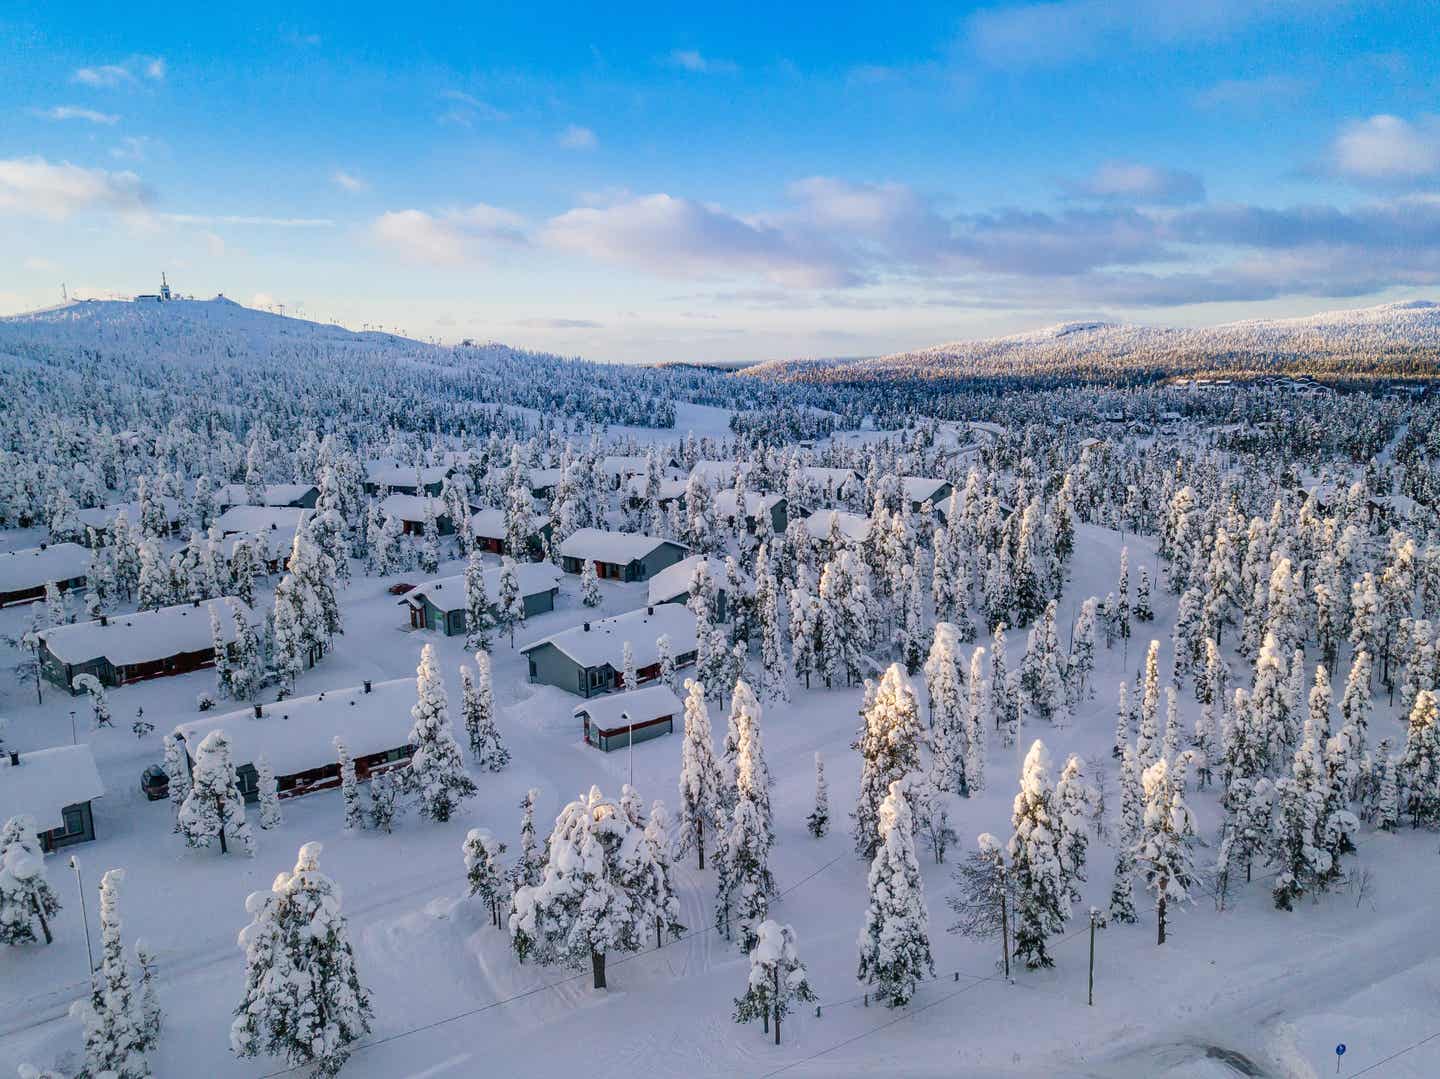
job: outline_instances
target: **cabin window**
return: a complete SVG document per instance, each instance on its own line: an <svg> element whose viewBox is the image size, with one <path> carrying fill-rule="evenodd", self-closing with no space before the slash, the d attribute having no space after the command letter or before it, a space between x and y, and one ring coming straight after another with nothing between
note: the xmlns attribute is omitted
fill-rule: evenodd
<svg viewBox="0 0 1440 1079"><path fill-rule="evenodd" d="M80 805L73 805L63 808L62 813L63 827L59 831L60 836L66 837L83 835L85 831L85 815L83 809Z"/></svg>

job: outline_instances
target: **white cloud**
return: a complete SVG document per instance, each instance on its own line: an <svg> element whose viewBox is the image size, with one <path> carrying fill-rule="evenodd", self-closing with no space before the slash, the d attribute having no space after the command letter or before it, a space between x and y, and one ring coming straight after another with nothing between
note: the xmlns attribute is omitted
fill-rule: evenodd
<svg viewBox="0 0 1440 1079"><path fill-rule="evenodd" d="M135 56L120 63L83 67L76 70L72 76L72 81L84 85L100 88L111 88L134 84L142 78L154 82L163 81L167 74L166 61L161 57Z"/></svg>
<svg viewBox="0 0 1440 1079"><path fill-rule="evenodd" d="M40 110L39 114L47 118L58 121L78 120L105 125L113 125L121 118L117 115L79 106L53 106L48 109Z"/></svg>
<svg viewBox="0 0 1440 1079"><path fill-rule="evenodd" d="M385 212L372 222L371 233L375 240L407 262L435 265L457 265L483 256L488 249L501 244L512 245L524 242L524 222L517 214L485 204L476 204L467 208L448 211L437 216L418 209Z"/></svg>
<svg viewBox="0 0 1440 1079"><path fill-rule="evenodd" d="M214 232L206 232L203 237L206 243L208 254L213 257L221 257L225 254L226 246L224 239Z"/></svg>
<svg viewBox="0 0 1440 1079"><path fill-rule="evenodd" d="M156 57L147 59L144 63L144 76L153 81L163 81L167 74L167 67L165 59Z"/></svg>
<svg viewBox="0 0 1440 1079"><path fill-rule="evenodd" d="M141 161L146 159L149 148L153 140L148 136L125 136L120 139L120 143L109 151L115 159Z"/></svg>
<svg viewBox="0 0 1440 1079"><path fill-rule="evenodd" d="M590 150L598 147L598 139L594 131L587 127L571 124L562 130L557 138L560 146L567 149L582 150Z"/></svg>
<svg viewBox="0 0 1440 1079"><path fill-rule="evenodd" d="M1202 201L1205 193L1203 181L1193 173L1132 162L1105 162L1084 180L1066 182L1064 186L1071 196L1076 198L1140 204L1180 204Z"/></svg>
<svg viewBox="0 0 1440 1079"><path fill-rule="evenodd" d="M668 61L670 65L688 71L698 73L716 73L725 74L734 73L738 68L734 62L705 56L697 50L687 49L675 49L669 54Z"/></svg>
<svg viewBox="0 0 1440 1079"><path fill-rule="evenodd" d="M367 181L343 170L337 169L331 176L332 182L344 190L352 193L368 190L370 185Z"/></svg>
<svg viewBox="0 0 1440 1079"><path fill-rule="evenodd" d="M137 212L142 210L147 197L139 177L131 171L114 172L79 167L67 163L53 164L40 157L0 159L0 211L63 220L78 212L91 209L103 209L121 212Z"/></svg>
<svg viewBox="0 0 1440 1079"><path fill-rule="evenodd" d="M1333 165L1337 172L1352 179L1373 182L1414 181L1440 174L1440 118L1426 115L1413 124L1397 116L1381 114L1346 126L1336 138L1331 149Z"/></svg>
<svg viewBox="0 0 1440 1079"><path fill-rule="evenodd" d="M291 218L256 215L224 215L181 213L167 213L158 215L160 219L172 224L202 226L228 225L306 229L330 228L334 226L334 220L326 218Z"/></svg>
<svg viewBox="0 0 1440 1079"><path fill-rule="evenodd" d="M1203 108L1251 108L1298 100L1310 90L1310 84L1305 80L1288 75L1272 74L1251 78L1221 80L1194 95L1194 105Z"/></svg>

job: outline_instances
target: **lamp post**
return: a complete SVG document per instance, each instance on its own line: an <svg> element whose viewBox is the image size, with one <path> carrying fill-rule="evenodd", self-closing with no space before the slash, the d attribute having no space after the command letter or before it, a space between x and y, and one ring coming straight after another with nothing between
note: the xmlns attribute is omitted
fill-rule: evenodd
<svg viewBox="0 0 1440 1079"><path fill-rule="evenodd" d="M621 718L627 721L629 762L629 784L633 789L634 783L634 761L633 730L634 726L633 721L628 712L622 712Z"/></svg>
<svg viewBox="0 0 1440 1079"><path fill-rule="evenodd" d="M69 859L69 864L75 873L82 911L82 921L84 925L89 973L93 983L95 966L93 960L93 952L89 922L81 869L77 858L72 855Z"/></svg>

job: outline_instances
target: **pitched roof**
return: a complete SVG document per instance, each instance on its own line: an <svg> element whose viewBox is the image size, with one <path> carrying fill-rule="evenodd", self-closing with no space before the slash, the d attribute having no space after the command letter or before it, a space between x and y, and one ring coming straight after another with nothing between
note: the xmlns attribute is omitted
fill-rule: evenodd
<svg viewBox="0 0 1440 1079"><path fill-rule="evenodd" d="M116 666L127 666L211 648L210 607L219 607L222 636L227 644L235 640L235 616L243 617L253 625L255 621L253 613L242 601L231 596L203 602L197 606L188 603L149 611L109 617L105 626L98 620L50 628L38 633L53 655L64 664L79 664L103 657Z"/></svg>
<svg viewBox="0 0 1440 1079"><path fill-rule="evenodd" d="M683 712L683 705L677 695L667 686L660 684L591 698L574 708L573 715L577 718L588 716L593 726L605 732L625 729L630 722L643 723L665 715L678 716Z"/></svg>
<svg viewBox="0 0 1440 1079"><path fill-rule="evenodd" d="M750 491L745 492L745 516L752 517L769 510L786 499L781 495ZM731 517L735 515L737 502L737 493L733 488L720 491L715 495L714 506L716 513L723 517Z"/></svg>
<svg viewBox="0 0 1440 1079"><path fill-rule="evenodd" d="M471 534L481 538L505 539L507 533L506 526L506 511L499 508L489 507L477 511L469 519ZM532 512L528 527L529 532L533 534L539 531L548 520L545 516Z"/></svg>
<svg viewBox="0 0 1440 1079"><path fill-rule="evenodd" d="M819 540L828 540L830 533L830 517L834 516L843 535L850 540L862 542L868 537L871 526L870 518L847 512L828 509L820 509L811 514L805 521L806 528L812 538Z"/></svg>
<svg viewBox="0 0 1440 1079"><path fill-rule="evenodd" d="M308 493L316 489L312 484L271 484L263 486L262 497L262 505L274 507L285 507L306 497ZM227 507L250 504L248 494L243 484L228 484L220 487L215 494L217 504Z"/></svg>
<svg viewBox="0 0 1440 1079"><path fill-rule="evenodd" d="M655 574L648 582L648 599L650 604L665 603L689 592L689 587L697 567L702 563L706 564L712 581L720 588L724 587L727 577L726 564L721 560L693 554Z"/></svg>
<svg viewBox="0 0 1440 1079"><path fill-rule="evenodd" d="M686 550L690 548L674 541L638 533L610 531L593 528L583 528L574 532L563 541L560 547L560 554L564 557L591 560L623 565L635 560L642 559L662 545L668 543Z"/></svg>
<svg viewBox="0 0 1440 1079"><path fill-rule="evenodd" d="M934 501L934 496L949 482L942 478L911 476L903 476L901 480L904 497L908 502L915 502Z"/></svg>
<svg viewBox="0 0 1440 1079"><path fill-rule="evenodd" d="M139 525L140 509L138 500L101 507L94 507L79 510L77 516L83 525L103 531L109 528L122 509L125 511L129 524L134 527ZM170 496L165 496L160 499L168 522L177 522L183 517L183 510L178 500Z"/></svg>
<svg viewBox="0 0 1440 1079"><path fill-rule="evenodd" d="M87 575L92 555L85 547L72 543L59 543L0 554L0 592L16 592L42 586L51 581L64 581Z"/></svg>
<svg viewBox="0 0 1440 1079"><path fill-rule="evenodd" d="M417 473L421 487L441 482L454 471L453 465L437 465L420 467L389 462L378 461L366 463L367 482L383 487L416 487Z"/></svg>
<svg viewBox="0 0 1440 1079"><path fill-rule="evenodd" d="M62 808L104 796L105 789L97 770L91 748L88 744L56 747L20 754L20 765L11 765L9 755L0 756L0 823L22 813L33 817L40 832L63 826Z"/></svg>
<svg viewBox="0 0 1440 1079"><path fill-rule="evenodd" d="M439 610L447 612L466 609L464 574L458 574L421 583L404 594L399 602L414 605L424 597ZM517 562L515 566L517 582L522 598L557 589L564 574L550 563ZM501 567L488 568L482 576L486 595L492 602L499 595Z"/></svg>
<svg viewBox="0 0 1440 1079"><path fill-rule="evenodd" d="M222 535L237 533L259 533L284 534L292 539L303 515L314 511L295 507L235 505L220 514L213 523L218 526Z"/></svg>
<svg viewBox="0 0 1440 1079"><path fill-rule="evenodd" d="M213 730L223 729L231 744L234 765L254 764L263 754L278 777L334 763L338 758L332 740L340 735L353 759L406 745L412 724L410 709L417 700L416 678L407 677L373 683L369 694L359 685L262 705L263 717L255 718L253 707L179 724L175 729L192 749Z"/></svg>
<svg viewBox="0 0 1440 1079"><path fill-rule="evenodd" d="M673 658L696 650L697 644L696 619L690 611L678 604L661 604L594 621L553 634L520 648L524 654L548 644L559 650L581 667L597 667L608 663L616 671L623 669L623 645L629 640L636 666L642 668L658 662L659 653L656 641L662 634L669 635Z"/></svg>
<svg viewBox="0 0 1440 1079"><path fill-rule="evenodd" d="M427 504L432 507L436 518L447 514L448 510L444 502L437 497L405 494L390 494L380 501L379 507L382 511L402 521L424 521Z"/></svg>

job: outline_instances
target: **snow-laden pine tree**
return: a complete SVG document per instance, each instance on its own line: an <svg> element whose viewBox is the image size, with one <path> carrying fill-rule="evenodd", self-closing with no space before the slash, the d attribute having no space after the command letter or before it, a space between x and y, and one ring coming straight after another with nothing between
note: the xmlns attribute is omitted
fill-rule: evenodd
<svg viewBox="0 0 1440 1079"><path fill-rule="evenodd" d="M1021 719L1021 695L1017 678L1008 669L1006 626L1004 622L999 622L994 629L991 656L991 691L996 731L1001 733L1001 743L1004 748L1012 748L1019 738Z"/></svg>
<svg viewBox="0 0 1440 1079"><path fill-rule="evenodd" d="M228 853L230 844L234 843L242 853L254 856L253 836L246 821L244 803L238 787L238 778L231 757L230 741L223 730L217 729L207 734L193 753L193 781L177 817L180 832L190 847L207 847L218 837L221 853Z"/></svg>
<svg viewBox="0 0 1440 1079"><path fill-rule="evenodd" d="M401 773L406 791L415 798L418 811L422 817L440 822L446 822L463 801L477 794L477 788L466 772L460 750L454 738L448 712L448 699L435 658L433 645L425 644L417 671L417 704L410 709L414 722L407 741L416 748L409 764Z"/></svg>
<svg viewBox="0 0 1440 1079"><path fill-rule="evenodd" d="M1147 887L1155 896L1157 916L1157 944L1166 943L1168 920L1172 904L1190 902L1190 890L1198 882L1190 852L1196 839L1193 817L1168 759L1163 756L1143 772L1144 807L1140 835L1134 846L1134 856L1146 878Z"/></svg>
<svg viewBox="0 0 1440 1079"><path fill-rule="evenodd" d="M969 796L966 772L966 742L967 738L966 709L958 632L952 623L942 622L935 626L934 637L924 668L930 706L931 741L935 759L932 776L937 789Z"/></svg>
<svg viewBox="0 0 1440 1079"><path fill-rule="evenodd" d="M1062 932L1071 912L1061 851L1055 794L1051 785L1049 755L1042 741L1036 740L1027 754L1022 771L1020 790L1014 801L1012 815L1013 834L1007 846L1015 888L1014 954L1031 970L1055 965L1046 945L1050 937Z"/></svg>
<svg viewBox="0 0 1440 1079"><path fill-rule="evenodd" d="M1131 713L1129 699L1129 688L1126 681L1121 680L1118 687L1118 700L1116 714L1116 724L1112 747L1112 757L1118 759L1122 757L1125 749L1129 744L1132 734L1130 720Z"/></svg>
<svg viewBox="0 0 1440 1079"><path fill-rule="evenodd" d="M165 770L168 782L167 792L174 817L173 831L180 832L178 815L189 793L191 782L191 769L183 741L174 735L163 739L164 753L163 766Z"/></svg>
<svg viewBox="0 0 1440 1079"><path fill-rule="evenodd" d="M654 924L657 948L662 946L667 933L677 940L685 931L685 926L679 921L680 903L675 886L668 814L663 801L657 799L652 803L649 818L643 825L643 837L647 859L644 888L642 892L648 920Z"/></svg>
<svg viewBox="0 0 1440 1079"><path fill-rule="evenodd" d="M163 1026L163 1012L160 1006L156 985L156 959L153 951L144 939L138 939L134 946L135 959L140 971L140 986L139 999L142 1051L148 1054L158 1046L159 1035Z"/></svg>
<svg viewBox="0 0 1440 1079"><path fill-rule="evenodd" d="M868 878L869 902L858 940L859 951L858 980L875 988L876 999L894 1008L908 1003L920 981L935 974L929 939L928 911L913 840L914 826L902 779L891 783L876 816L876 843Z"/></svg>
<svg viewBox="0 0 1440 1079"><path fill-rule="evenodd" d="M863 714L864 728L853 747L861 753L860 791L855 812L853 834L856 852L864 859L871 859L881 838L878 824L881 804L888 795L892 784L921 769L920 751L925 739L914 691L900 664L891 664L875 687L873 697Z"/></svg>
<svg viewBox="0 0 1440 1079"><path fill-rule="evenodd" d="M506 890L506 875L501 857L507 847L486 829L476 828L468 831L462 850L470 897L478 897L489 912L492 926L501 927L500 910L501 900Z"/></svg>
<svg viewBox="0 0 1440 1079"><path fill-rule="evenodd" d="M478 765L488 771L496 772L504 770L510 762L510 754L502 739L496 721L490 654L482 650L475 653L476 667L474 674L467 665L460 668L462 691L462 714L470 751Z"/></svg>
<svg viewBox="0 0 1440 1079"><path fill-rule="evenodd" d="M1077 707L1081 702L1094 696L1094 691L1090 679L1095 663L1096 636L1098 601L1093 595L1083 602L1074 627L1070 656L1067 668L1066 688L1071 709Z"/></svg>
<svg viewBox="0 0 1440 1079"><path fill-rule="evenodd" d="M34 818L24 813L9 818L0 829L0 944L16 945L34 942L37 938L33 922L37 922L47 945L53 940L50 922L61 908L58 896L47 880L43 849L37 834Z"/></svg>
<svg viewBox="0 0 1440 1079"><path fill-rule="evenodd" d="M1348 742L1347 759L1353 769L1349 778L1351 798L1358 796L1361 777L1360 764L1367 754L1369 719L1372 707L1369 687L1371 667L1370 653L1361 651L1353 658L1342 695L1340 706L1342 721L1341 732Z"/></svg>
<svg viewBox="0 0 1440 1079"><path fill-rule="evenodd" d="M1402 795L1402 804L1414 827L1440 825L1440 705L1434 692L1421 690L1409 715L1405 745L1395 768L1397 782Z"/></svg>
<svg viewBox="0 0 1440 1079"><path fill-rule="evenodd" d="M145 1052L152 1043L143 1012L133 992L131 974L121 935L119 893L126 874L121 868L105 872L100 883L100 922L102 953L100 969L92 976L92 989L89 1001L76 1001L71 1014L81 1020L84 1027L84 1075L103 1079L149 1079L151 1068Z"/></svg>
<svg viewBox="0 0 1440 1079"><path fill-rule="evenodd" d="M1158 640L1151 640L1144 665L1143 688L1140 703L1140 721L1137 733L1136 752L1142 773L1161 756L1162 749L1161 732L1159 724L1160 682L1158 657L1160 644Z"/></svg>
<svg viewBox="0 0 1440 1079"><path fill-rule="evenodd" d="M658 680L660 684L673 691L678 689L675 678L675 663L672 643L668 634L663 633L656 639L656 644L658 660Z"/></svg>
<svg viewBox="0 0 1440 1079"><path fill-rule="evenodd" d="M369 994L359 981L338 885L317 868L322 845L312 842L300 847L294 871L278 874L269 892L254 892L246 899L246 909L253 919L241 932L238 939L246 961L245 989L229 1033L232 1050L240 1057L279 1056L292 1068L310 1067L317 1076L336 1076L352 1052L351 1046L370 1031L371 1008Z"/></svg>
<svg viewBox="0 0 1440 1079"><path fill-rule="evenodd" d="M364 819L356 773L355 764L342 738L337 735L332 741L338 758L342 800L344 828L349 832L363 827Z"/></svg>
<svg viewBox="0 0 1440 1079"><path fill-rule="evenodd" d="M761 747L758 719L748 708L742 712L737 725L734 765L734 795L726 830L716 850L717 884L716 924L727 940L732 937L731 921L733 916L739 931L736 937L745 952L754 946L756 927L765 920L775 887L768 861L774 842L769 805L769 779ZM737 699L743 682L737 683Z"/></svg>
<svg viewBox="0 0 1440 1079"><path fill-rule="evenodd" d="M600 604L602 597L592 560L586 559L583 563L580 576L580 591L583 606L593 608Z"/></svg>
<svg viewBox="0 0 1440 1079"><path fill-rule="evenodd" d="M1392 755L1389 740L1383 738L1377 747L1374 770L1377 774L1373 784L1374 798L1373 820L1378 831L1393 832L1398 828L1400 808L1396 763Z"/></svg>
<svg viewBox="0 0 1440 1079"><path fill-rule="evenodd" d="M723 817L721 769L714 753L713 738L703 684L687 679L684 685L686 695L679 787L680 807L678 854L683 857L693 848L697 851L699 868L704 869L705 836L707 828L712 835L718 833Z"/></svg>
<svg viewBox="0 0 1440 1079"><path fill-rule="evenodd" d="M514 887L525 885L533 886L539 882L543 870L544 858L537 844L535 826L535 805L540 793L538 789L530 788L520 803L522 814L520 829L520 849L510 875Z"/></svg>
<svg viewBox="0 0 1440 1079"><path fill-rule="evenodd" d="M496 606L499 628L508 633L511 645L513 649L516 626L524 620L525 612L514 559L507 556L503 558L499 579Z"/></svg>
<svg viewBox="0 0 1440 1079"><path fill-rule="evenodd" d="M639 950L647 924L646 883L648 864L643 836L617 805L592 786L590 793L568 804L558 816L548 844L549 856L540 884L516 889L509 924L515 949L522 958L533 953L542 963L590 964L595 989L606 989L606 959L610 954Z"/></svg>
<svg viewBox="0 0 1440 1079"><path fill-rule="evenodd" d="M1134 901L1135 845L1139 839L1143 822L1144 797L1138 760L1132 747L1127 744L1122 748L1119 778L1120 794L1119 813L1116 830L1117 851L1108 913L1109 921L1132 924L1138 920Z"/></svg>
<svg viewBox="0 0 1440 1079"><path fill-rule="evenodd" d="M259 815L258 823L261 829L268 830L280 826L282 818L276 778L266 756L262 754L256 762L257 778L257 796Z"/></svg>
<svg viewBox="0 0 1440 1079"><path fill-rule="evenodd" d="M814 807L806 820L807 828L815 838L822 838L828 833L830 816L828 786L824 771L823 755L818 751L814 754L815 768L815 784Z"/></svg>
<svg viewBox="0 0 1440 1079"><path fill-rule="evenodd" d="M1068 706L1063 674L1060 668L1061 657L1056 622L1057 603L1050 601L1045 607L1040 619L1029 633L1027 649L1022 666L1021 682L1028 702L1038 717L1063 728L1068 722Z"/></svg>
<svg viewBox="0 0 1440 1079"><path fill-rule="evenodd" d="M1353 836L1359 828L1337 776L1326 765L1322 740L1323 731L1315 718L1307 718L1293 760L1290 775L1276 782L1276 810L1269 858L1280 868L1272 892L1277 909L1291 910L1296 897L1328 890L1341 877L1340 856L1354 851Z"/></svg>
<svg viewBox="0 0 1440 1079"><path fill-rule="evenodd" d="M795 932L790 925L782 925L767 919L757 927L755 944L750 953L750 967L746 992L735 1000L735 1022L750 1022L761 1018L767 1032L773 1018L775 1045L781 1044L781 1020L792 1012L795 1004L813 1002L817 998L809 984L806 968L799 958Z"/></svg>
<svg viewBox="0 0 1440 1079"><path fill-rule="evenodd" d="M464 575L466 614L466 648L471 651L488 650L490 646L490 635L494 625L494 613L485 589L484 578L485 570L479 549L475 548L469 554Z"/></svg>
<svg viewBox="0 0 1440 1079"><path fill-rule="evenodd" d="M369 786L370 798L367 813L369 828L389 834L398 811L399 783L394 772L389 770L372 774Z"/></svg>
<svg viewBox="0 0 1440 1079"><path fill-rule="evenodd" d="M1086 779L1084 761L1076 754L1070 754L1055 787L1056 825L1059 852L1066 886L1072 903L1080 903L1081 895L1078 885L1086 881L1085 869L1090 838L1089 832L1100 797L1099 791Z"/></svg>
<svg viewBox="0 0 1440 1079"><path fill-rule="evenodd" d="M992 706L989 681L985 678L985 649L977 646L971 654L967 707L964 716L965 744L965 770L967 785L971 795L982 791L985 785L985 761Z"/></svg>

